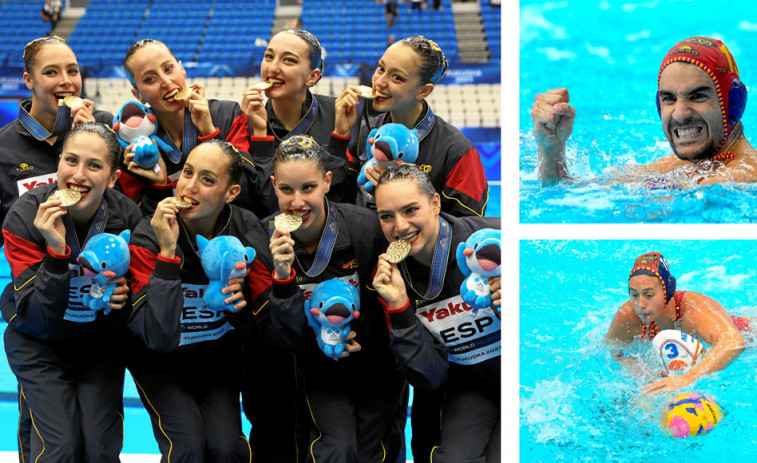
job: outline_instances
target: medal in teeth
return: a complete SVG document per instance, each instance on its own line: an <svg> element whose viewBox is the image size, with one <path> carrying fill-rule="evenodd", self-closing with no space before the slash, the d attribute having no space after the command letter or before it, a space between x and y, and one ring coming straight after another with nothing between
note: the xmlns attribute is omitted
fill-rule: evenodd
<svg viewBox="0 0 757 463"><path fill-rule="evenodd" d="M182 88L174 95L173 99L178 101L186 99L192 92L191 88L187 86Z"/></svg>
<svg viewBox="0 0 757 463"><path fill-rule="evenodd" d="M292 232L298 229L302 224L302 217L298 215L282 213L278 215L274 218L274 227L287 232Z"/></svg>
<svg viewBox="0 0 757 463"><path fill-rule="evenodd" d="M390 243L386 252L388 255L388 261L395 264L399 263L405 259L410 253L411 245L409 241L403 239L399 239Z"/></svg>
<svg viewBox="0 0 757 463"><path fill-rule="evenodd" d="M83 104L83 99L79 97L70 95L67 96L59 100L59 106L63 106L64 105L70 108L74 108L75 107Z"/></svg>
<svg viewBox="0 0 757 463"><path fill-rule="evenodd" d="M358 88L360 92L360 97L368 99L372 99L376 97L376 94L373 88L367 86L361 85L362 86L358 86Z"/></svg>
<svg viewBox="0 0 757 463"><path fill-rule="evenodd" d="M183 197L177 197L174 204L177 208L182 209L186 209L192 206L193 202L190 200Z"/></svg>
<svg viewBox="0 0 757 463"><path fill-rule="evenodd" d="M252 85L252 89L257 89L261 91L264 91L268 89L273 85L272 82L266 81L262 81Z"/></svg>
<svg viewBox="0 0 757 463"><path fill-rule="evenodd" d="M78 191L70 189L59 189L52 195L61 199L60 207L69 207L77 203L81 198L81 193Z"/></svg>

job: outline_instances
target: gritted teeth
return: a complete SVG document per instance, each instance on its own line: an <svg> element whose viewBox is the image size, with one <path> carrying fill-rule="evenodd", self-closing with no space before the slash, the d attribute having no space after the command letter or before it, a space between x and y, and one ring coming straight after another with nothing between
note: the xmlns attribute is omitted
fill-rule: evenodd
<svg viewBox="0 0 757 463"><path fill-rule="evenodd" d="M699 135L702 131L702 127L686 127L684 128L680 128L674 129L677 137L680 138L690 138Z"/></svg>
<svg viewBox="0 0 757 463"><path fill-rule="evenodd" d="M282 84L284 83L284 81L279 79L272 78L268 78L267 81L273 85Z"/></svg>
<svg viewBox="0 0 757 463"><path fill-rule="evenodd" d="M376 91L376 98L390 98L391 96L391 95L383 93Z"/></svg>
<svg viewBox="0 0 757 463"><path fill-rule="evenodd" d="M296 215L304 218L310 211L291 211L292 215Z"/></svg>
<svg viewBox="0 0 757 463"><path fill-rule="evenodd" d="M60 93L55 93L54 96L58 99L62 99L68 96L74 96L74 93L72 92L62 92Z"/></svg>

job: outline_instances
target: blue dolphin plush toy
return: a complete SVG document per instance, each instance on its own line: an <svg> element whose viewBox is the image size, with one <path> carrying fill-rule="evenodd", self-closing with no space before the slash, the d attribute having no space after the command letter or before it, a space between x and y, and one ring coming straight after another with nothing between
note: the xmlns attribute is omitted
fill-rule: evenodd
<svg viewBox="0 0 757 463"><path fill-rule="evenodd" d="M365 169L377 165L385 168L396 164L398 160L407 163L414 163L418 156L419 142L417 136L417 130L408 128L401 124L389 123L370 131L368 138L368 143L371 147L365 151L369 158L362 167L357 180L358 186L363 187L367 192L372 193L374 189L373 184L366 178Z"/></svg>
<svg viewBox="0 0 757 463"><path fill-rule="evenodd" d="M156 117L151 109L136 101L129 101L123 105L113 119L113 129L116 134L120 144L124 148L133 143L135 145L133 149L134 155L133 161L143 168L147 169L154 168L159 161L160 153L159 149L168 152L172 151L171 147L162 140L156 136L158 126Z"/></svg>
<svg viewBox="0 0 757 463"><path fill-rule="evenodd" d="M475 317L479 309L490 307L492 303L492 299L488 279L492 277L501 275L501 231L489 228L485 228L472 233L465 242L459 243L456 253L457 263L462 273L467 277L460 286L460 294L464 302L472 307L471 315Z"/></svg>
<svg viewBox="0 0 757 463"><path fill-rule="evenodd" d="M337 361L346 348L346 343L350 330L350 322L359 317L360 302L358 290L351 283L334 278L318 284L313 290L310 298L305 303L304 307L308 323L316 333L318 345L325 355Z"/></svg>
<svg viewBox="0 0 757 463"><path fill-rule="evenodd" d="M83 305L94 311L105 309L104 314L109 314L111 308L107 305L116 285L108 282L110 279L122 276L128 271L130 263L130 255L128 245L130 237L130 230L124 230L118 235L107 233L98 234L88 240L77 259L84 271L85 275L93 276L89 294L83 295Z"/></svg>
<svg viewBox="0 0 757 463"><path fill-rule="evenodd" d="M227 304L223 300L231 295L220 292L224 287L228 286L228 281L233 278L246 276L249 271L250 264L254 261L257 252L251 247L244 247L239 239L233 236L223 235L209 240L198 234L196 238L202 266L205 273L210 281L204 295L204 299L207 308L217 311L235 311L232 303Z"/></svg>

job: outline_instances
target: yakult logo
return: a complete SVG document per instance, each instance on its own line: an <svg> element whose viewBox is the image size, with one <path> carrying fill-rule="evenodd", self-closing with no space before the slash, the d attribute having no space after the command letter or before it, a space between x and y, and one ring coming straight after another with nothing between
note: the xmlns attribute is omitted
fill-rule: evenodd
<svg viewBox="0 0 757 463"><path fill-rule="evenodd" d="M51 173L33 177L26 178L17 181L17 185L18 193L19 197L28 192L39 186L56 183L57 181L57 173Z"/></svg>

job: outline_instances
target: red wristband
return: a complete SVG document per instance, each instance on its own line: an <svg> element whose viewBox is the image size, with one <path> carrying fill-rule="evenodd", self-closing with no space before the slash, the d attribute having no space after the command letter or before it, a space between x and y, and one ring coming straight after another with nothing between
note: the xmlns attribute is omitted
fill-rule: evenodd
<svg viewBox="0 0 757 463"><path fill-rule="evenodd" d="M410 299L408 298L404 304L400 307L394 308L388 306L388 301L385 305L387 312L391 313L395 313L404 312L409 307L410 303Z"/></svg>
<svg viewBox="0 0 757 463"><path fill-rule="evenodd" d="M48 244L47 249L48 253L54 258L59 259L66 259L70 257L71 253L71 251L68 245L65 245L65 254L58 254L53 251L52 250Z"/></svg>
<svg viewBox="0 0 757 463"><path fill-rule="evenodd" d="M351 134L350 134L346 136L341 136L337 134L335 133L337 132L332 131L331 136L338 139L343 140L350 140L351 138Z"/></svg>
<svg viewBox="0 0 757 463"><path fill-rule="evenodd" d="M276 278L275 271L276 270L272 271L272 276L273 282L277 284L284 285L289 283L293 281L296 275L296 272L294 268L291 269L291 274L287 279L281 280Z"/></svg>
<svg viewBox="0 0 757 463"><path fill-rule="evenodd" d="M158 254L157 257L158 260L169 263L174 263L178 264L181 263L181 258L177 256L170 258Z"/></svg>
<svg viewBox="0 0 757 463"><path fill-rule="evenodd" d="M208 141L214 138L220 133L220 129L216 127L214 131L207 135L198 135L197 139L202 142Z"/></svg>
<svg viewBox="0 0 757 463"><path fill-rule="evenodd" d="M166 179L167 183L159 184L154 183L153 182L152 187L156 189L170 189L174 187L174 183L170 177Z"/></svg>

